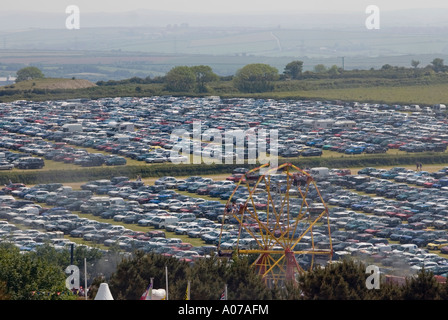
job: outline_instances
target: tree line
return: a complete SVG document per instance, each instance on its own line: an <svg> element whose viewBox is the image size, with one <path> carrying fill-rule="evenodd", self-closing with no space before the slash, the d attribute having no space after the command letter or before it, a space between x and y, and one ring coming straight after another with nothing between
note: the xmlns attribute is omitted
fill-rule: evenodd
<svg viewBox="0 0 448 320"><path fill-rule="evenodd" d="M177 66L172 68L165 76L152 79L148 77L143 80L135 77L131 79L120 81L97 82L98 85L107 85L137 83L160 83L164 84L166 90L171 92L194 93L205 93L210 91L208 85L214 83L221 81L231 81L233 86L239 91L243 93L257 93L273 91L278 81L299 80L332 79L365 78L369 79L373 78L377 79L397 79L401 80L408 79L429 77L436 74L445 74L448 70L448 66L445 65L443 59L435 58L430 64L422 68L419 68L420 62L415 60L411 60L411 67L398 67L387 64L383 65L380 69L376 70L372 68L368 70L346 70L336 65L329 67L322 64L315 65L312 71L303 71L303 61L295 60L288 63L281 74L277 68L267 64L261 63L257 63L249 64L237 70L235 74L227 77L221 77L214 73L211 67L203 65L195 66Z"/></svg>
<svg viewBox="0 0 448 320"><path fill-rule="evenodd" d="M139 84L161 84L167 92L200 94L213 91L209 86L223 82L230 82L232 87L243 93L257 93L274 91L276 87L283 88L289 87L283 83L290 81L332 79L388 79L408 82L413 79L428 79L435 75L445 80L448 67L441 58L434 58L428 66L420 67L420 61L412 60L409 67L400 67L384 64L380 69L358 70L346 70L336 65L328 67L323 64L315 65L312 71L303 71L303 61L295 60L286 64L282 72L270 65L262 63L249 64L237 70L234 75L226 76L218 76L210 66L203 65L191 66L175 66L163 76L159 76L152 78L148 76L144 78L136 77L120 80L99 81L95 83L100 87L127 85L136 85L136 91L142 90ZM17 73L17 82L26 80L44 78L42 72L36 67L21 68Z"/></svg>
<svg viewBox="0 0 448 320"><path fill-rule="evenodd" d="M76 248L71 259L69 250L56 250L48 245L41 246L24 255L12 244L0 244L0 300L73 300L82 298L65 288L68 275L64 272L69 264L77 265L82 270L83 260L87 261L89 281L88 299L94 299L101 283L107 282L114 300L139 300L153 278L153 289L166 289L166 278L168 277L169 300L184 300L187 286L190 282L190 300L219 300L226 287L228 300L448 300L448 285L437 281L431 272L423 269L414 276L408 278L401 284L382 282L378 289L367 289L366 282L368 275L364 264L350 259L328 264L324 267L317 266L311 270L298 275L296 282L268 286L265 281L252 266L255 256L235 257L229 260L213 255L209 258L196 260L193 264L172 257L138 251L127 257L120 255L112 249L105 259L105 253L99 250L87 250L81 246ZM84 276L82 272L80 283L84 283Z"/></svg>
<svg viewBox="0 0 448 320"><path fill-rule="evenodd" d="M165 288L165 270L164 266L168 265L170 279L169 292L170 299L179 300L184 299L188 282L190 281L190 300L218 300L226 284L228 300L448 300L448 284L439 283L431 272L423 269L414 276L406 278L403 283L385 282L383 278L381 283L377 289L368 289L366 283L367 277L365 264L348 259L326 265L325 267L317 266L310 271L304 272L298 276L296 282L287 282L280 285L268 285L251 265L255 257L234 257L230 262L213 255L210 259L200 259L192 265L173 258L152 254L138 254L133 258L123 262L108 282L113 296L118 299L133 300L139 298L148 284L148 279L154 278L154 288Z"/></svg>

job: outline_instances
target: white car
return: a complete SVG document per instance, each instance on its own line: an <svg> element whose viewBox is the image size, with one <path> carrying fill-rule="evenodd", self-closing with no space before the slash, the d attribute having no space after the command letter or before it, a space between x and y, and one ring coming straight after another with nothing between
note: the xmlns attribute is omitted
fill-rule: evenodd
<svg viewBox="0 0 448 320"><path fill-rule="evenodd" d="M236 248L238 244L239 240L240 239L234 238L236 239L231 239L221 244L220 248L224 250L232 250Z"/></svg>
<svg viewBox="0 0 448 320"><path fill-rule="evenodd" d="M352 245L346 248L345 247L345 251L352 253L356 251L363 250L368 250L373 248L373 244L372 243L362 242L358 242L360 243L355 243Z"/></svg>
<svg viewBox="0 0 448 320"><path fill-rule="evenodd" d="M0 170L12 170L14 167L15 166L11 163L5 161L1 161L3 162L0 162Z"/></svg>
<svg viewBox="0 0 448 320"><path fill-rule="evenodd" d="M166 158L162 156L152 156L145 159L146 164L147 163L162 163L167 162L167 158Z"/></svg>

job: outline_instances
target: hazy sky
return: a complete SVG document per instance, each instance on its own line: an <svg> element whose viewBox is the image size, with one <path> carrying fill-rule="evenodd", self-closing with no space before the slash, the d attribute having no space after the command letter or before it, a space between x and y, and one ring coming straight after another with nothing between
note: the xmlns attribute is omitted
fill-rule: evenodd
<svg viewBox="0 0 448 320"><path fill-rule="evenodd" d="M382 10L400 10L420 8L448 8L448 1L434 0L343 0L309 0L305 1L293 0L181 0L72 0L15 0L2 3L0 11L4 13L10 11L65 12L65 8L69 5L76 5L80 8L80 12L106 12L129 11L137 10L141 9L152 10L216 13L227 13L270 12L317 12L324 11L328 12L345 11L364 11L368 5L376 5Z"/></svg>

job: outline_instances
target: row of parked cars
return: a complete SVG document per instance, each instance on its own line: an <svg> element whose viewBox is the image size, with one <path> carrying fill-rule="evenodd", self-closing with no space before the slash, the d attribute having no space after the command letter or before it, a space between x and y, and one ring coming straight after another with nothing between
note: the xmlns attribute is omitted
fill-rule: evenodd
<svg viewBox="0 0 448 320"><path fill-rule="evenodd" d="M39 157L33 157L26 153L18 153L10 151L6 149L0 149L0 170L12 170L13 168L24 169L39 169L43 168L45 164L43 159Z"/></svg>
<svg viewBox="0 0 448 320"><path fill-rule="evenodd" d="M207 219L196 219L195 215L174 208L174 203L167 203L163 207L167 210L157 209L157 203L141 202L129 199L130 195L125 197L115 196L106 196L94 194L100 186L111 185L129 185L134 193L145 186L139 181L131 181L126 177L115 177L110 180L104 180L92 181L83 185L83 189L76 190L58 183L44 184L34 186L29 188L19 183L10 184L3 189L4 196L2 211L0 218L10 222L49 232L60 232L65 235L90 241L94 244L102 244L108 247L114 246L126 252L131 252L138 249L148 252L155 252L173 256L190 261L205 256L216 249L216 245L208 246L194 247L190 244L183 242L178 238L167 238L163 229L179 222L178 228L184 226L183 222L195 221L202 227L208 226L216 229L219 225ZM156 230L145 232L136 232L122 225L117 225L110 223L100 223L90 219L81 218L72 211L79 211L123 223L154 227ZM165 215L171 212L173 217L175 212L180 214L175 219L165 219ZM195 230L189 228L183 231L176 230L176 234L183 235ZM164 200L169 199L161 193L159 199ZM45 210L43 204L53 206ZM173 194L167 193L172 198Z"/></svg>
<svg viewBox="0 0 448 320"><path fill-rule="evenodd" d="M445 152L448 141L447 124L438 108L431 112L401 112L402 106L395 106L328 101L283 100L207 97L200 98L161 96L137 98L126 98L77 99L66 101L48 101L40 102L18 101L1 104L0 128L8 146L34 152L42 157L49 144L64 143L81 148L93 148L114 156L110 159L95 159L102 156L81 154L80 150L65 149L66 157L62 154L53 155L62 161L80 161L84 166L101 165L107 160L109 165L123 165L126 158L153 163L170 162L170 153L177 142L172 136L173 130L184 130L191 136L199 136L202 141L197 141L200 155L205 156L209 143L206 132L210 129L216 130L223 138L227 132L234 130L250 130L278 130L278 154L283 157L320 156L324 150L348 154L371 153L381 153L394 148L409 152L419 152L424 151ZM223 157L237 158L235 152L231 150L230 154L222 153ZM267 140L267 152L271 151L269 138ZM179 155L177 161L184 161L185 155ZM43 140L27 141L32 138L42 138ZM245 144L245 157L249 155ZM20 135L21 141L14 141ZM19 146L26 140L28 144ZM6 133L16 134L8 137Z"/></svg>
<svg viewBox="0 0 448 320"><path fill-rule="evenodd" d="M387 169L368 168L363 168L360 173L370 176L384 179L393 180L396 182L405 183L427 188L436 188L441 189L448 186L448 167L442 168L435 172L430 172L422 170L421 169L417 170L407 169L403 167L396 167L386 170Z"/></svg>
<svg viewBox="0 0 448 320"><path fill-rule="evenodd" d="M423 266L437 274L446 276L447 268L447 259L442 256L448 252L448 219L446 207L448 199L448 191L443 188L419 186L402 181L398 182L393 180L401 175L395 172L408 173L412 171L399 167L388 170L380 170L372 168L365 168L358 171L357 175L336 176L330 177L322 187L325 200L331 208L333 222L337 227L337 231L332 232L335 254L343 256L348 255L362 256L362 259L370 259L386 267L395 266L407 267L411 271L415 271ZM355 250L353 246L353 238L360 244L354 247L363 247ZM414 171L413 174L418 176L422 171ZM441 171L431 174L437 176ZM346 242L348 233L350 241ZM342 240L341 244L336 242Z"/></svg>
<svg viewBox="0 0 448 320"><path fill-rule="evenodd" d="M0 155L4 155L0 164L0 168L5 169L11 169L15 167L19 169L39 169L43 168L45 164L45 160L50 160L78 165L83 167L100 166L105 165L109 166L122 165L126 165L127 161L125 157L114 155L109 155L101 153L89 153L87 150L70 146L65 143L56 143L45 140L41 137L30 137L9 132L5 130L1 130L2 135L0 142L1 151Z"/></svg>

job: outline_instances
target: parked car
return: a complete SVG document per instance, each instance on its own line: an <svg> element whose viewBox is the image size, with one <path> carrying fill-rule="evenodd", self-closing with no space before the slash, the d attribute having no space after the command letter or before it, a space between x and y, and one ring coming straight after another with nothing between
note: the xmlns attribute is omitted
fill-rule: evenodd
<svg viewBox="0 0 448 320"><path fill-rule="evenodd" d="M127 161L126 158L122 157L110 157L105 160L105 164L108 166L125 165L126 165Z"/></svg>
<svg viewBox="0 0 448 320"><path fill-rule="evenodd" d="M1 161L0 164L0 170L11 170L15 167L14 166L13 164L6 161Z"/></svg>
<svg viewBox="0 0 448 320"><path fill-rule="evenodd" d="M301 155L306 157L307 156L321 156L323 152L322 151L321 149L315 148L310 148L312 149L308 149L301 152Z"/></svg>
<svg viewBox="0 0 448 320"><path fill-rule="evenodd" d="M22 158L17 162L16 167L18 169L40 169L44 167L44 160L41 158L29 157L26 157Z"/></svg>

